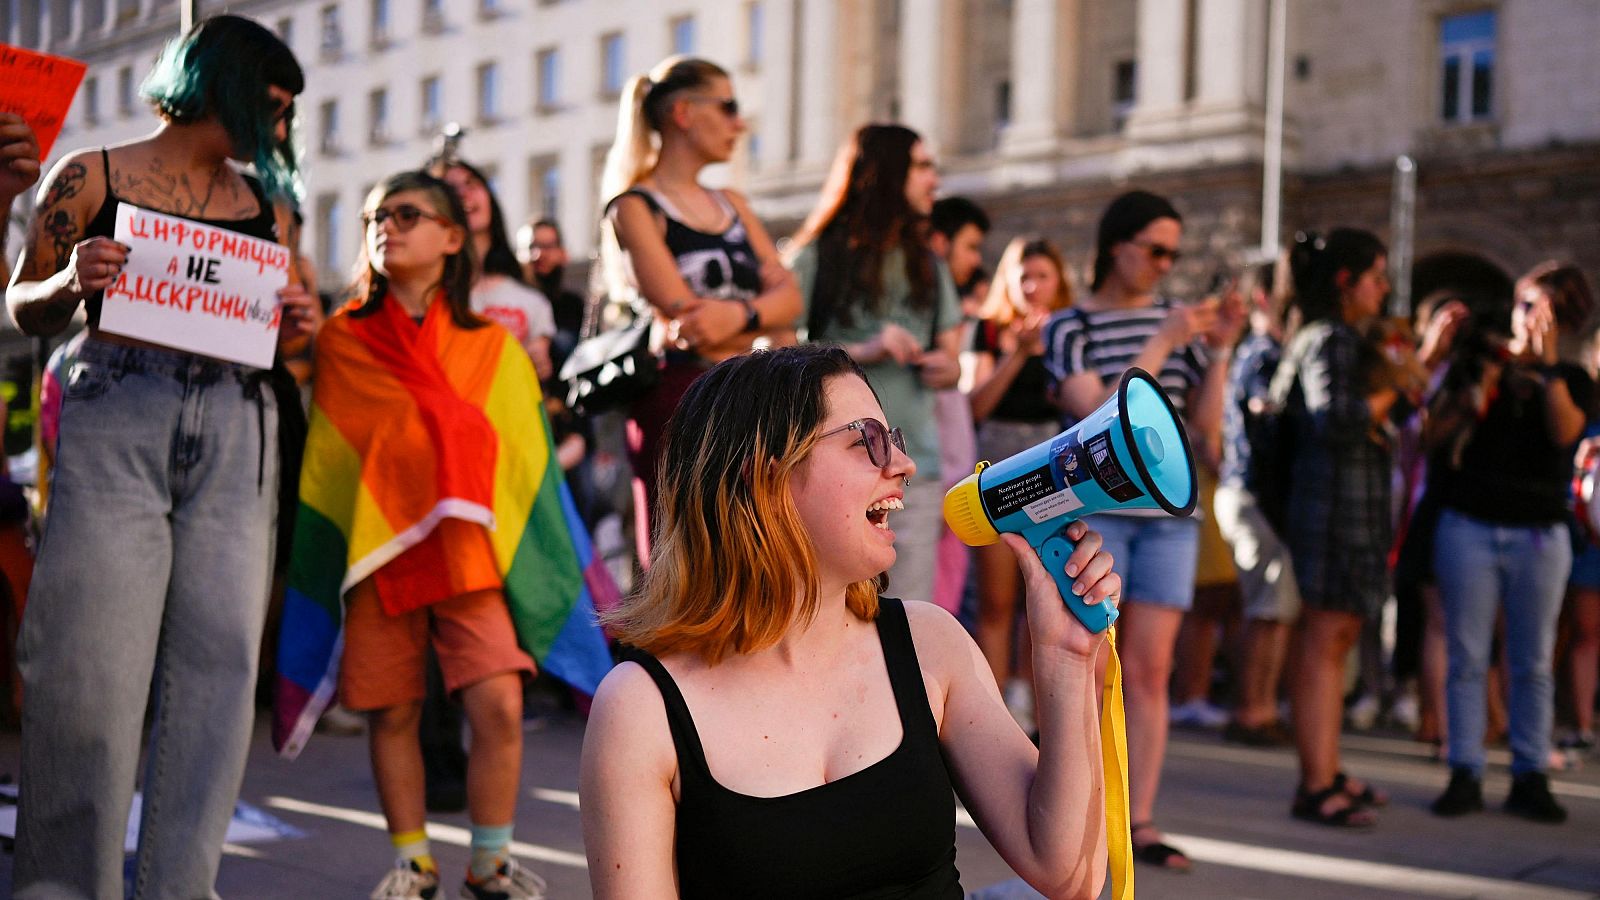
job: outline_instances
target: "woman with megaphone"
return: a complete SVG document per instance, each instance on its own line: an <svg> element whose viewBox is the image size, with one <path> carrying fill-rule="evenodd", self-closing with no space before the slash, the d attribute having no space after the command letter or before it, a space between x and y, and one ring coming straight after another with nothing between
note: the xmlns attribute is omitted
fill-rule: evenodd
<svg viewBox="0 0 1600 900"><path fill-rule="evenodd" d="M1054 314L1045 332L1045 362L1054 382L1054 400L1071 422L1088 416L1116 391L1122 374L1132 366L1154 374L1198 447L1209 444L1200 437L1217 432L1226 388L1227 356L1244 325L1244 311L1236 303L1181 304L1157 295L1159 285L1181 257L1182 222L1179 213L1165 198L1137 189L1117 197L1107 208L1098 226L1090 294L1070 309ZM1193 597L1199 534L1196 520L1172 517L1161 511L1120 510L1089 517L1090 526L1101 532L1129 586L1118 638L1125 671L1130 815L1135 858L1174 871L1189 869L1189 858L1166 842L1152 820L1167 740L1169 681L1176 637Z"/></svg>
<svg viewBox="0 0 1600 900"><path fill-rule="evenodd" d="M953 616L930 603L880 597L881 574L897 559L892 521L916 467L857 363L838 346L808 345L735 357L712 368L688 389L667 429L661 476L657 554L641 589L606 618L615 635L640 650L607 677L596 696L584 746L580 785L585 845L597 898L667 897L963 896L955 863L955 800L958 796L1001 855L1027 882L1050 897L1095 897L1102 889L1108 858L1095 661L1103 642L1072 616L1040 559L1019 536L1006 537L1025 573L1042 739L1037 749L1009 716L980 652ZM1077 522L1067 534L1078 546L1062 566L1089 606L1115 601L1121 585L1096 534Z"/></svg>

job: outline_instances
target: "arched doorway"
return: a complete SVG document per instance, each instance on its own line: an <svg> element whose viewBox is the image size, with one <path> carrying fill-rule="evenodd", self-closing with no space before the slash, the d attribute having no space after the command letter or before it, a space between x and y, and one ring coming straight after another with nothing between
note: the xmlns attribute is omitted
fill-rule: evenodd
<svg viewBox="0 0 1600 900"><path fill-rule="evenodd" d="M1425 255L1415 262L1412 269L1412 298L1417 309L1430 300L1435 304L1445 295L1456 297L1465 303L1478 320L1509 331L1511 305L1513 296L1513 279L1498 265L1476 252L1446 251Z"/></svg>

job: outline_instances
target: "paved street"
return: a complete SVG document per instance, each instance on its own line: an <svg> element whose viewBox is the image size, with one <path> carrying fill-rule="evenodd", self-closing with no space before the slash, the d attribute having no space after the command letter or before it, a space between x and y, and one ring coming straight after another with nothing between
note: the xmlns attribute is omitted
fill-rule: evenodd
<svg viewBox="0 0 1600 900"><path fill-rule="evenodd" d="M1501 899L1600 897L1600 762L1555 777L1555 793L1572 814L1567 825L1554 827L1528 824L1493 811L1455 823L1436 819L1424 809L1446 780L1444 768L1425 759L1425 748L1404 740L1365 736L1346 738L1347 768L1391 790L1395 801L1371 833L1343 832L1294 821L1286 813L1295 780L1294 757L1288 750L1253 750L1223 744L1211 734L1175 733L1164 786L1162 823L1197 862L1193 874L1179 876L1138 868L1137 888L1140 898L1331 898L1472 897ZM295 897L364 898L390 863L391 855L373 794L363 738L319 735L296 763L272 756L263 718L244 787L243 800L304 834L300 837L232 846L223 864L219 889L230 900ZM557 899L589 896L575 792L582 723L562 717L529 731L517 835L519 855L546 876ZM967 889L982 900L1037 897L1019 884L978 832L967 823L958 828L958 863ZM435 853L452 879L466 865L467 819L458 815L435 817ZM16 771L17 735L0 735L0 773ZM1507 781L1503 768L1491 773L1488 788L1492 807L1503 795ZM0 896L10 894L10 856L0 853Z"/></svg>

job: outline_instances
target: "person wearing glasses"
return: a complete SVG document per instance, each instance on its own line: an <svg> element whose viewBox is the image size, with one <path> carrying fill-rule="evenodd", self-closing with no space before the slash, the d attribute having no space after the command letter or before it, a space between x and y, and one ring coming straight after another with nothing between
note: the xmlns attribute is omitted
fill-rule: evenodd
<svg viewBox="0 0 1600 900"><path fill-rule="evenodd" d="M929 220L940 181L934 159L918 133L899 125L873 124L860 128L840 150L816 207L795 236L791 262L805 303L807 340L838 343L867 371L891 418L905 428L908 453L925 474L909 486L898 539L896 568L890 574L891 589L907 600L933 601L942 527L941 443L936 411L936 393L959 383L959 341L963 326L958 293L947 266L927 247Z"/></svg>
<svg viewBox="0 0 1600 900"><path fill-rule="evenodd" d="M398 859L371 896L377 900L425 900L439 892L439 874L425 832L425 768L419 737L429 646L436 655L446 692L461 700L471 733L466 806L472 826L470 864L460 896L474 900L544 897L544 883L509 856L522 754L522 676L534 672L534 661L519 645L489 529L474 510L474 485L502 486L495 467L523 465L520 446L503 438L482 404L492 382L536 394L532 365L506 330L473 312L471 295L476 267L469 219L458 195L447 183L424 172L403 172L381 181L366 198L362 218L366 233L351 306L330 318L318 341L313 406L331 426L311 431L302 494L331 478L359 477L369 507L395 531L393 555L343 590L350 573L342 556L328 566L303 540L317 520L309 518L297 537L297 570L325 575L344 600L338 695L344 708L368 713L371 756L378 796ZM351 499L353 511L328 507L323 515L362 527L362 506ZM332 468L328 441L336 441L359 471Z"/></svg>
<svg viewBox="0 0 1600 900"><path fill-rule="evenodd" d="M601 683L586 732L579 777L584 840L594 896L603 900L644 897L963 897L954 858L957 796L1005 860L1028 882L1050 897L1094 897L1101 891L1107 864L1095 666L1103 636L1089 634L1067 610L1038 556L1016 535L1004 536L1026 573L1042 733L1037 749L1011 719L978 649L954 617L933 604L880 597L880 573L893 567L906 480L918 471L861 368L840 346L811 344L731 358L708 371L686 392L665 437L657 556L640 589L606 618L614 634L636 650ZM1076 522L1068 535L1079 544L1065 565L1090 603L1115 602L1120 583L1096 533Z"/></svg>
<svg viewBox="0 0 1600 900"><path fill-rule="evenodd" d="M1166 198L1137 189L1115 198L1099 221L1089 294L1071 308L1055 313L1045 328L1044 362L1053 383L1053 399L1070 423L1086 416L1112 395L1123 371L1134 366L1154 374L1183 419L1196 447L1208 446L1219 428L1230 352L1245 322L1242 307L1215 302L1185 305L1158 295L1158 287L1181 257L1182 217ZM1167 739L1169 706L1168 689L1177 634L1193 599L1199 540L1198 522L1142 511L1091 516L1091 525L1102 533L1127 583L1127 602L1117 632L1125 676L1132 839L1136 860L1183 871L1191 864L1183 853L1165 842L1153 819Z"/></svg>
<svg viewBox="0 0 1600 900"><path fill-rule="evenodd" d="M675 55L630 80L623 90L616 138L608 154L600 188L605 209L600 265L611 301L642 301L659 324L658 337L665 357L657 385L631 405L627 441L636 481L635 523L640 562L647 566L660 436L685 389L712 364L750 350L758 340L785 343L800 309L800 296L763 225L739 192L702 186L699 179L705 166L729 161L746 127L727 71L706 60Z"/></svg>
<svg viewBox="0 0 1600 900"><path fill-rule="evenodd" d="M292 235L279 230L299 189L292 133L294 98L304 87L304 75L292 52L271 31L248 19L223 15L204 20L167 45L141 88L160 122L153 134L121 145L70 152L48 174L6 301L19 328L32 336L58 335L83 307L89 334L66 382L51 503L18 644L24 692L20 803L13 888L18 898L123 896L125 836L149 706L154 706L143 785L143 817L131 888L137 896L211 896L248 751L259 650L267 602L278 493L277 408L266 370L110 334L99 327L104 289L117 282L129 250L113 239L118 204L126 203L292 247ZM292 354L316 327L320 311L303 285L281 289L280 348Z"/></svg>

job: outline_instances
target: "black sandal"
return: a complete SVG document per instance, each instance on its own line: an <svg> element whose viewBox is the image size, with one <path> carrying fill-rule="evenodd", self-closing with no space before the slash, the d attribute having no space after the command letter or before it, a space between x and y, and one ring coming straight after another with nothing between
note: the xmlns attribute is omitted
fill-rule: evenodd
<svg viewBox="0 0 1600 900"><path fill-rule="evenodd" d="M1386 793L1378 792L1369 781L1361 792L1356 792L1349 789L1347 773L1337 772L1333 782L1333 786L1344 793L1357 803L1364 806L1379 808L1387 806L1390 798Z"/></svg>
<svg viewBox="0 0 1600 900"><path fill-rule="evenodd" d="M1366 804L1344 792L1341 782L1337 779L1327 789L1309 794L1303 785L1297 787L1291 813L1294 818L1330 827L1361 829L1371 828L1377 824L1376 818ZM1347 805L1329 812L1324 812L1324 804L1333 798L1342 798Z"/></svg>
<svg viewBox="0 0 1600 900"><path fill-rule="evenodd" d="M1168 844L1159 841L1143 844L1133 843L1132 847L1134 859L1138 862L1154 866L1174 873L1188 873L1192 866L1192 862L1182 851ZM1130 836L1140 830L1154 827L1153 822L1134 823L1130 828Z"/></svg>

